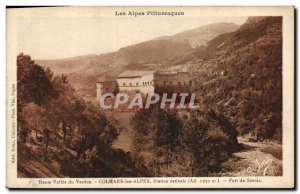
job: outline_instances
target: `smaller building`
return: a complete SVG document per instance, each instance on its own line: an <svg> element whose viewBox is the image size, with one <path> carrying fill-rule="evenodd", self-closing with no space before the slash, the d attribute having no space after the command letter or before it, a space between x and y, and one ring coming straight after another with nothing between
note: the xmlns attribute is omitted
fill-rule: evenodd
<svg viewBox="0 0 300 194"><path fill-rule="evenodd" d="M107 77L106 76L105 78L98 80L96 84L97 88L97 101L99 101L101 95L105 94L106 93L114 93L114 94L118 93L118 85L115 79L107 79Z"/></svg>
<svg viewBox="0 0 300 194"><path fill-rule="evenodd" d="M188 72L184 72L178 71L180 72L174 71L159 71L155 72L155 80L154 80L157 85L164 86L168 86L166 85L173 86L191 86L192 82L191 83L190 73Z"/></svg>
<svg viewBox="0 0 300 194"><path fill-rule="evenodd" d="M185 92L183 93L188 93L190 92L190 88L192 85L191 77L189 72L175 71L171 71L165 70L163 71L159 71L155 72L154 76L155 88L156 93L180 93Z"/></svg>

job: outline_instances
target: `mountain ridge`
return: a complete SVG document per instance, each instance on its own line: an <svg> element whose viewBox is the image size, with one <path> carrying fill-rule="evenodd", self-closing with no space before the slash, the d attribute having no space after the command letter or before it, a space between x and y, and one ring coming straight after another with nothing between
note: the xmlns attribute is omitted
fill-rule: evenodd
<svg viewBox="0 0 300 194"><path fill-rule="evenodd" d="M164 39L154 39L151 40L121 48L115 52L100 54L93 54L73 57L65 59L51 60L36 60L36 63L43 66L51 68L55 74L66 74L74 87L82 96L88 93L95 95L94 83L100 78L106 74L107 75L113 77L120 73L126 69L135 69L150 70L171 66L183 62L180 60L193 53L193 47L189 42ZM207 35L207 30L210 26L215 29L220 25L217 34L228 31L227 27L224 32L224 23L205 25L203 32ZM146 67L143 65L148 63L157 64L156 66ZM194 30L189 30L186 32L178 33L180 34L185 33L190 34ZM199 36L199 31L200 27L194 29ZM229 26L233 26L234 30L238 25L229 24ZM209 41L207 37L204 41Z"/></svg>
<svg viewBox="0 0 300 194"><path fill-rule="evenodd" d="M157 39L161 39L177 41L184 42L184 41L188 41L191 45L193 47L204 45L210 40L216 37L221 34L231 32L236 30L241 26L234 23L222 22L218 22L220 23L216 23L204 25L200 27L189 30L180 33L174 34L176 35L158 37Z"/></svg>

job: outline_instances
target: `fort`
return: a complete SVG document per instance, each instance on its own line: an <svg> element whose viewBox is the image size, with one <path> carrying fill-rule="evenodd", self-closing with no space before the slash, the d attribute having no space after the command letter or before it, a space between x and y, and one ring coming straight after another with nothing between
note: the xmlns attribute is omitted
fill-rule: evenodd
<svg viewBox="0 0 300 194"><path fill-rule="evenodd" d="M192 84L191 78L189 72L160 70L161 71L125 71L117 76L115 79L103 79L97 82L97 99L98 103L101 96L106 93L111 93L116 94L120 92L127 93L141 93L144 95L151 93L163 94L164 93L190 93L190 88Z"/></svg>
<svg viewBox="0 0 300 194"><path fill-rule="evenodd" d="M192 83L189 72L164 70L160 70L158 71L125 71L117 75L115 79L109 78L103 78L97 82L97 101L99 104L101 109L107 110L116 109L125 111L140 110L138 109L148 108L153 105L157 105L161 108L165 109L194 109L199 107L197 105L196 94L191 92Z"/></svg>

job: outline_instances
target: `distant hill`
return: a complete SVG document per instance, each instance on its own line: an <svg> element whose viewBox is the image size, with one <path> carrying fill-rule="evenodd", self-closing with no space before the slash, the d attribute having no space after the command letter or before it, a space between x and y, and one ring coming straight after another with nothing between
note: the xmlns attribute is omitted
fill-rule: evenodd
<svg viewBox="0 0 300 194"><path fill-rule="evenodd" d="M123 54L127 63L136 63L140 62L145 63L143 62L150 63L156 63L158 64L163 63L167 63L176 58L183 56L188 53L192 51L192 48L190 44L186 42L179 42L171 40L153 40L149 41L130 46L126 47L120 49L119 52Z"/></svg>
<svg viewBox="0 0 300 194"><path fill-rule="evenodd" d="M230 23L218 23L214 24L208 25L174 35L174 36L163 37L133 45L121 48L120 50L115 52L97 55L95 54L73 57L65 59L53 60L36 60L36 63L43 66L49 67L53 70L55 74L66 74L77 91L82 95L90 94L95 95L95 82L104 75L114 77L118 74L126 69L141 69L154 70L182 63L182 59L184 59L193 52L193 45L205 44L206 42L220 34L237 29L238 25ZM142 64L154 64L151 66L146 66Z"/></svg>
<svg viewBox="0 0 300 194"><path fill-rule="evenodd" d="M57 60L36 60L36 63L43 66L49 67L53 70L55 74L63 74L67 75L72 84L79 93L79 94L84 95L90 94L95 95L95 84L98 79L105 75L110 77L114 77L126 69L130 68L137 69L142 69L144 64L152 63L157 65L151 67L151 69L157 69L159 64L170 64L175 59L183 57L188 53L192 52L192 48L188 43L184 43L165 40L153 40L122 48L119 51L111 53L96 55L89 55Z"/></svg>
<svg viewBox="0 0 300 194"><path fill-rule="evenodd" d="M175 41L186 42L190 43L192 47L194 47L204 45L210 40L218 36L218 35L230 32L237 30L240 26L236 24L232 23L228 23L222 22L224 23L217 23L205 25L198 28L182 32L172 36L166 36L158 38L158 39Z"/></svg>

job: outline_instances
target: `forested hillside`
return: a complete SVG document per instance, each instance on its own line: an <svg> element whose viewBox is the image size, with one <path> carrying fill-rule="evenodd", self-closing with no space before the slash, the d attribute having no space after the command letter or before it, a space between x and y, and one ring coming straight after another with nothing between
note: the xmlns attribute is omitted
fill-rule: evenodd
<svg viewBox="0 0 300 194"><path fill-rule="evenodd" d="M253 132L263 139L268 138L274 138L281 141L282 125L281 126L282 115L282 17L260 17L258 18L251 18L236 31L222 35L208 42L208 46L195 50L194 54L190 57L192 64L189 69L193 74L196 85L194 89L198 94L203 106L213 108L225 114L238 129L241 134Z"/></svg>
<svg viewBox="0 0 300 194"><path fill-rule="evenodd" d="M36 64L29 55L20 54L17 58L17 79L18 94L17 98L18 108L18 177L28 177L32 178L37 177L123 177L148 176L149 174L146 169L140 166L140 170L136 167L129 154L119 149L114 149L111 147L112 143L118 136L121 130L119 122L113 118L108 118L95 107L93 105L85 103L76 93L65 75L55 76L49 68L44 68Z"/></svg>

